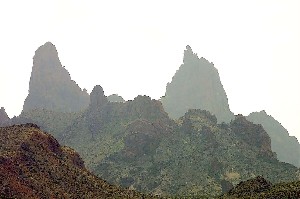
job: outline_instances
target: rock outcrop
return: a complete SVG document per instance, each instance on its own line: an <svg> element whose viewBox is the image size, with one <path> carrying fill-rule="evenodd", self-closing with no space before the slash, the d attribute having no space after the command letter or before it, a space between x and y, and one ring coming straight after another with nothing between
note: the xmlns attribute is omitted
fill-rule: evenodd
<svg viewBox="0 0 300 199"><path fill-rule="evenodd" d="M29 86L29 93L24 103L23 107L23 111L27 111L42 108L53 111L68 112L77 112L84 109L88 106L89 102L89 96L87 92L83 90L72 80L68 71L61 65L56 48L52 43L48 42L42 46L37 49L33 58L33 64Z"/></svg>
<svg viewBox="0 0 300 199"><path fill-rule="evenodd" d="M271 140L268 134L267 133L260 124L254 124L246 119L247 118L241 115L237 115L235 119L230 123L233 131L237 137L241 138L246 143L253 147L255 147L259 148L264 155L268 155L272 157L273 153L271 149Z"/></svg>
<svg viewBox="0 0 300 199"><path fill-rule="evenodd" d="M272 141L271 146L272 144L272 150L276 153L279 160L285 162L292 164L298 167L300 167L300 145L296 137L292 136L289 136L289 134L287 130L276 120L271 116L269 115L264 111L259 111L261 112L254 112L252 113L247 116L247 120L252 121L252 122L257 124L261 124L266 131L270 137Z"/></svg>
<svg viewBox="0 0 300 199"><path fill-rule="evenodd" d="M229 110L228 100L217 70L212 63L203 58L199 58L192 50L190 46L187 46L184 54L183 63L172 78L172 82L167 84L165 96L160 99L164 107L164 108L171 118L177 119L190 109L200 109L209 111L216 116L219 122L230 122L234 118L233 113Z"/></svg>
<svg viewBox="0 0 300 199"><path fill-rule="evenodd" d="M111 185L95 176L85 169L84 163L76 151L70 148L60 146L56 139L47 133L41 131L37 125L33 124L26 124L0 128L0 188L0 198L151 198L127 189L127 190Z"/></svg>

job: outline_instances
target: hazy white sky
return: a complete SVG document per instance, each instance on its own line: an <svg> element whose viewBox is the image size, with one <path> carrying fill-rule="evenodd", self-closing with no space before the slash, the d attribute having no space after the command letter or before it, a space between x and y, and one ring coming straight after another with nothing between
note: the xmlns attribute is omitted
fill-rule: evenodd
<svg viewBox="0 0 300 199"><path fill-rule="evenodd" d="M182 63L183 51L186 45L190 45L199 57L204 57L215 64L228 97L231 110L235 113L249 114L250 112L264 110L283 124L291 134L300 138L300 6L300 0L241 0L173 1L161 0L157 1L129 0L94 1L90 0L32 0L22 1L11 0L0 2L0 69L1 73L0 82L0 106L4 106L10 117L20 113L28 91L33 56L36 49L49 40L56 45L61 62L81 88L85 88L90 92L95 84L100 84L104 89L106 95L117 93L127 99L132 99L139 94L145 94L157 99L164 94L167 82L171 81L172 76Z"/></svg>

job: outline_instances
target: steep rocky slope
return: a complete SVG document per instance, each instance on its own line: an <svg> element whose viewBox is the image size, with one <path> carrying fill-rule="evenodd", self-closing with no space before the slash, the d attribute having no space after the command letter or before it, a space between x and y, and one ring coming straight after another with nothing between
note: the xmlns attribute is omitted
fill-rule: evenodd
<svg viewBox="0 0 300 199"><path fill-rule="evenodd" d="M300 167L300 145L296 137L292 136L289 136L289 134L287 130L276 120L271 116L269 115L264 111L259 111L261 112L254 112L250 114L247 116L247 120L252 121L252 122L257 124L261 124L266 131L269 135L272 141L272 150L277 153L277 155L278 159L284 162L290 163L298 167Z"/></svg>
<svg viewBox="0 0 300 199"><path fill-rule="evenodd" d="M219 122L230 122L230 120L234 118L229 108L228 100L217 70L212 63L203 58L199 58L192 50L190 46L187 46L184 52L183 64L182 64L173 77L171 83L168 83L166 89L165 96L160 99L164 107L164 108L171 118L177 119L185 114L190 109L197 109L208 110L217 117Z"/></svg>
<svg viewBox="0 0 300 199"><path fill-rule="evenodd" d="M35 124L26 124L24 125L18 125L0 128L0 197L3 198L145 198L147 197L132 191L123 189L110 185L106 182L98 178L85 169L84 163L78 154L72 149L68 147L63 147L50 135L41 131Z"/></svg>
<svg viewBox="0 0 300 199"><path fill-rule="evenodd" d="M31 76L29 86L29 93L24 103L23 107L23 111L26 112L31 110L44 108L45 109L53 111L68 112L76 112L84 109L88 106L89 98L88 94L84 91L71 79L70 75L66 69L62 66L58 56L58 52L53 44L48 42L42 46L37 49L33 58L33 64Z"/></svg>

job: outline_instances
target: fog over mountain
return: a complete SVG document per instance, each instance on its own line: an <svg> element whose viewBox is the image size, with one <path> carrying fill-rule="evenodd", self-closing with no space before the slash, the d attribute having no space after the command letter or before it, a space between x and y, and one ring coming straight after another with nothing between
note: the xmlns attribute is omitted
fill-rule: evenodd
<svg viewBox="0 0 300 199"><path fill-rule="evenodd" d="M300 84L300 38L300 2L296 0L287 1L255 0L246 2L237 0L219 1L158 1L144 2L135 0L107 2L99 1L65 1L55 0L45 3L32 0L24 1L6 1L1 5L0 20L1 24L0 51L1 56L0 63L0 88L1 92L0 105L6 108L8 115L12 117L21 113L23 107L24 99L28 94L28 84L31 72L33 52L42 44L48 41L54 42L59 51L61 61L81 88L86 88L89 94L97 83L105 88L108 96L114 93L118 94L126 100L133 99L139 94L148 95L157 100L165 94L165 86L167 82L171 82L171 78L182 62L182 50L188 44L192 46L194 51L201 57L213 62L218 71L228 98L231 111L236 114L240 113L247 115L254 111L265 110L283 124L289 133L299 138L300 124L295 118L299 118L300 108L300 95L297 91Z"/></svg>

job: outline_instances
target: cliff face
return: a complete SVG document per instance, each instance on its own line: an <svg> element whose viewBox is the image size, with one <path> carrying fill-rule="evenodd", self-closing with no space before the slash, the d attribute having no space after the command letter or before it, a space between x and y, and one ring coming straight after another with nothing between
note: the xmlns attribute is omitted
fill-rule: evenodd
<svg viewBox="0 0 300 199"><path fill-rule="evenodd" d="M254 112L247 116L247 120L252 121L252 122L257 124L261 124L266 131L269 135L272 141L272 150L276 153L279 160L285 162L292 164L298 167L300 167L300 145L296 137L292 136L289 136L288 131L276 120L271 116L269 115L264 111L259 111L261 112Z"/></svg>
<svg viewBox="0 0 300 199"><path fill-rule="evenodd" d="M71 79L70 75L66 69L61 65L56 48L52 43L48 42L42 46L37 49L33 58L33 64L31 76L29 86L29 93L24 103L23 107L23 111L27 112L27 111L40 108L43 108L48 110L64 112L77 112L84 109L88 106L89 100L89 95L84 91Z"/></svg>
<svg viewBox="0 0 300 199"><path fill-rule="evenodd" d="M72 149L68 147L63 147L50 135L41 131L38 126L31 124L17 125L7 127L0 128L0 188L0 197L7 198L141 198L141 195L129 190L123 190L117 187L113 186L98 178L85 169L84 163L78 154Z"/></svg>
<svg viewBox="0 0 300 199"><path fill-rule="evenodd" d="M179 69L173 77L171 83L167 84L165 96L161 100L164 107L169 116L176 119L185 114L188 109L200 109L209 111L216 116L219 122L230 122L230 120L234 118L229 108L228 100L217 70L212 63L203 58L198 58L197 54L193 53L191 47L187 46L184 52L183 64L181 65Z"/></svg>

